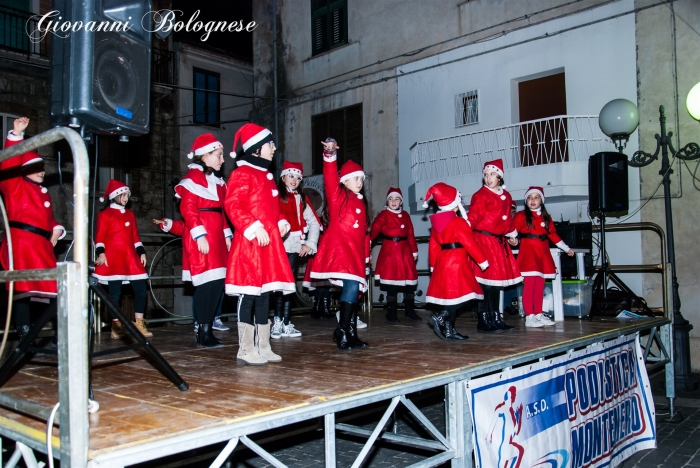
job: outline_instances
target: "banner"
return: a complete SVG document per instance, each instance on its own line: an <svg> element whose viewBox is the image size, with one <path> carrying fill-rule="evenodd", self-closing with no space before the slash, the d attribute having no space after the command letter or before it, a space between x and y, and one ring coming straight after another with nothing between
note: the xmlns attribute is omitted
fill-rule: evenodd
<svg viewBox="0 0 700 468"><path fill-rule="evenodd" d="M655 411L638 335L628 335L555 358L481 378L465 382L474 429L473 433L476 465L483 468L529 468L534 467L559 468L614 467L638 451L656 447Z"/></svg>

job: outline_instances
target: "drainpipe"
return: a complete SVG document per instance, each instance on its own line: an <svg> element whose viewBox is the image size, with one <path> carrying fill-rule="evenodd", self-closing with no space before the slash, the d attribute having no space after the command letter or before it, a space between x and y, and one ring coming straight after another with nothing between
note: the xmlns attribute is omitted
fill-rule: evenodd
<svg viewBox="0 0 700 468"><path fill-rule="evenodd" d="M276 0L272 0L273 22L273 80L274 100L274 136L278 143L281 143L281 139L279 133L278 110L278 95L277 72L278 74L277 65L277 4ZM275 181L279 180L282 163L282 154L279 150L276 152L275 165Z"/></svg>

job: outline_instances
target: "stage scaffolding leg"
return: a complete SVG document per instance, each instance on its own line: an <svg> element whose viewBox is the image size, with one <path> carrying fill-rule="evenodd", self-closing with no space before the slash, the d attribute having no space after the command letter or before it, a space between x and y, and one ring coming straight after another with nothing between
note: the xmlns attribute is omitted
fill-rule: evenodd
<svg viewBox="0 0 700 468"><path fill-rule="evenodd" d="M335 422L335 413L331 413L324 415L324 427L325 463L326 468L336 468L336 445Z"/></svg>
<svg viewBox="0 0 700 468"><path fill-rule="evenodd" d="M472 423L466 399L466 391L464 381L452 382L446 386L445 414L446 416L446 433L448 441L455 451L455 457L451 461L453 468L472 468L472 454L473 450L472 435Z"/></svg>
<svg viewBox="0 0 700 468"><path fill-rule="evenodd" d="M669 418L675 417L675 410L674 405L676 396L675 385L675 368L674 329L673 295L672 293L673 289L672 285L673 277L670 263L667 264L665 277L667 281L666 288L667 294L665 295L666 301L665 307L666 317L671 319L671 325L666 325L661 327L661 340L670 356L670 362L665 365L665 372L666 396L669 401Z"/></svg>

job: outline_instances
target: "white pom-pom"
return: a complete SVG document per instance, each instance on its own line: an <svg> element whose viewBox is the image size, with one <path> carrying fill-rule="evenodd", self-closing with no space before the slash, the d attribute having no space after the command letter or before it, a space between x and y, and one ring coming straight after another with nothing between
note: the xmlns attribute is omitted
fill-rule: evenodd
<svg viewBox="0 0 700 468"><path fill-rule="evenodd" d="M105 200L104 197L99 197L99 201L102 202L106 201Z"/></svg>
<svg viewBox="0 0 700 468"><path fill-rule="evenodd" d="M545 227L545 223L543 222L542 222L539 224L543 227Z"/></svg>
<svg viewBox="0 0 700 468"><path fill-rule="evenodd" d="M233 152L233 151L229 153L230 155L230 157L235 158L236 158L236 152Z"/></svg>
<svg viewBox="0 0 700 468"><path fill-rule="evenodd" d="M41 190L42 193L46 193L49 191L44 187L42 187Z"/></svg>
<svg viewBox="0 0 700 468"><path fill-rule="evenodd" d="M50 208L51 203L49 201L45 201L44 204L44 206L48 208L49 206Z"/></svg>
<svg viewBox="0 0 700 468"><path fill-rule="evenodd" d="M398 217L401 218L402 218L402 214L399 214Z"/></svg>
<svg viewBox="0 0 700 468"><path fill-rule="evenodd" d="M359 228L359 225L357 221L355 221L354 225L353 223L353 228L357 228L355 229Z"/></svg>
<svg viewBox="0 0 700 468"><path fill-rule="evenodd" d="M194 155L194 152L189 152L191 153L187 153L187 158L189 159L193 159Z"/></svg>
<svg viewBox="0 0 700 468"><path fill-rule="evenodd" d="M357 214L360 214L361 213L361 209L357 208L356 211Z"/></svg>
<svg viewBox="0 0 700 468"><path fill-rule="evenodd" d="M401 227L402 229L405 228L405 225L402 224Z"/></svg>
<svg viewBox="0 0 700 468"><path fill-rule="evenodd" d="M125 222L125 226L128 226L126 227L130 226L130 222L126 221L128 222Z"/></svg>
<svg viewBox="0 0 700 468"><path fill-rule="evenodd" d="M503 215L502 218L503 220L507 220L507 215Z"/></svg>
<svg viewBox="0 0 700 468"><path fill-rule="evenodd" d="M272 180L273 179L273 175L270 173L268 173L266 177L267 177L268 180Z"/></svg>
<svg viewBox="0 0 700 468"><path fill-rule="evenodd" d="M276 190L272 190L272 195L275 197L277 197L279 193L278 190L274 189Z"/></svg>
<svg viewBox="0 0 700 468"><path fill-rule="evenodd" d="M501 195L500 197L502 200L506 200L506 196L505 195Z"/></svg>
<svg viewBox="0 0 700 468"><path fill-rule="evenodd" d="M357 195L358 199L363 199L363 195L358 193Z"/></svg>
<svg viewBox="0 0 700 468"><path fill-rule="evenodd" d="M424 203L423 201L422 207L426 209L429 208L429 205L426 200Z"/></svg>

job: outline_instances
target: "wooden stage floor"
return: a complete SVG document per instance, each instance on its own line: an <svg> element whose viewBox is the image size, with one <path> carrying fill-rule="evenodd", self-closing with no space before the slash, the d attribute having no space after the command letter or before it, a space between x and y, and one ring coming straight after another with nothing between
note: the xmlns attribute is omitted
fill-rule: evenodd
<svg viewBox="0 0 700 468"><path fill-rule="evenodd" d="M284 358L281 363L255 367L236 364L237 342L235 323L229 322L231 331L215 333L224 341L225 347L209 350L195 348L191 324L150 329L155 333L151 341L189 385L189 391L181 392L134 351L130 351L93 360L93 390L101 409L90 417L89 459L109 458L110 453L131 453L138 459L158 458L157 450L149 452L149 445L169 448L173 453L229 439L234 432L226 433L226 427L253 429L249 433L286 424L284 415L299 415L297 421L318 416L311 410L338 402L361 402L358 395L377 394L400 387L420 389L421 382L431 382L426 388L465 378L471 370L482 374L506 367L505 360L518 356L531 359L664 324L665 319L625 320L610 319L589 321L569 318L553 327L526 329L522 319L510 319L510 323L517 326L516 332L494 335L476 334L476 322L468 312L457 319L457 329L471 338L466 342L442 342L427 325L427 311L418 311L424 319L422 323L402 320L400 324L387 324L383 309L376 309L372 317L361 316L370 326L360 331L360 337L370 343L370 349L339 352L330 338L335 320L312 320L309 316L293 317L294 325L303 332L303 337L272 340L273 350ZM2 392L50 407L58 401L58 382L54 356L36 356L2 387ZM0 427L9 428L38 441L44 441L45 423L0 408ZM99 340L99 349L116 345L107 332ZM255 421L268 421L263 425L254 426ZM171 445L176 440L183 441L180 445Z"/></svg>

